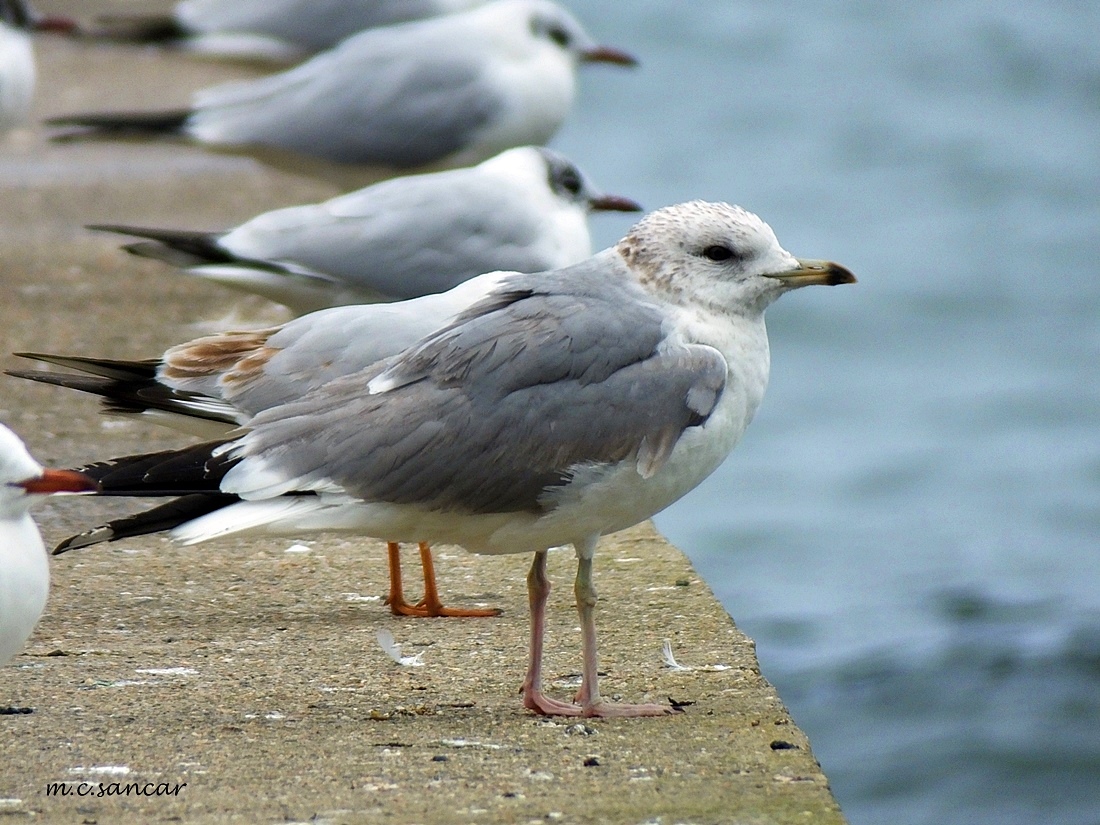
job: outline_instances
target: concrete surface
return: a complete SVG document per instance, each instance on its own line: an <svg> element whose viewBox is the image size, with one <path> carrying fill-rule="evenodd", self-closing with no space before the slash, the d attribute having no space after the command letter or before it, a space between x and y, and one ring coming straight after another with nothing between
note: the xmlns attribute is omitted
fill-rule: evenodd
<svg viewBox="0 0 1100 825"><path fill-rule="evenodd" d="M499 605L504 616L485 620L396 620L379 601L386 584L382 544L314 535L292 553L290 541L229 541L182 549L153 536L57 557L50 606L25 652L0 671L0 705L31 707L34 713L0 716L0 822L119 823L173 822L490 823L843 823L811 748L758 670L752 643L737 630L683 555L644 525L603 543L596 562L603 690L629 701L682 701L686 712L668 719L573 722L540 720L522 709L517 694L526 658L526 558L477 558L451 547L437 553L441 588L449 602ZM266 209L333 195L330 187L184 147L113 144L50 146L36 126L0 143L0 369L23 365L8 354L20 348L126 357L148 356L211 327L280 320L279 311L116 252L119 240L80 229L92 221L219 229ZM124 51L46 39L39 44L41 78L36 117L82 109L180 104L192 88L250 71L141 50ZM40 460L56 466L185 442L171 431L101 418L89 398L4 377L0 379L0 419L21 433ZM575 688L581 653L571 585L574 562L565 551L553 554L547 668L553 694L567 698ZM48 543L128 509L126 503L82 499L46 503L37 513ZM185 784L172 796L49 796L51 781L87 790ZM400 666L385 655L375 636L386 628L423 666ZM89 12L112 4L43 2L44 10ZM689 671L672 671L660 657L666 638ZM405 580L419 581L412 552Z"/></svg>

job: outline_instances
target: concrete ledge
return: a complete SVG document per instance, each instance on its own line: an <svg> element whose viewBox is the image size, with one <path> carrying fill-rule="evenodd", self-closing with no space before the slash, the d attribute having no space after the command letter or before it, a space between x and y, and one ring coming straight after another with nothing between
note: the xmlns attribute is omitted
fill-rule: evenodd
<svg viewBox="0 0 1100 825"><path fill-rule="evenodd" d="M527 629L524 574L529 557L485 558L444 547L439 554L440 582L452 602L495 604L506 611L499 619L431 620L393 618L377 598L385 581L383 545L332 538L310 543L310 552L287 552L291 542L238 542L184 549L154 538L56 558L51 607L26 651L1 672L2 701L35 707L33 714L0 718L6 767L0 781L6 809L52 822L222 822L443 823L844 822L807 742L758 670L752 642L737 630L682 554L644 526L604 541L597 556L602 686L625 699L690 702L682 715L664 719L571 722L542 720L521 709L516 691L523 674ZM551 557L552 595L547 664L554 695L570 696L579 662L579 634L571 601L572 553L562 550ZM186 784L176 795L161 797L47 797L47 782L91 783ZM389 630L408 654L422 653L423 667L402 667L386 656L375 636L380 627ZM669 638L680 663L697 669L676 672L662 663L661 646Z"/></svg>
<svg viewBox="0 0 1100 825"><path fill-rule="evenodd" d="M51 602L25 653L0 670L0 704L34 707L30 715L0 716L0 823L298 822L363 823L831 823L844 821L806 741L758 670L751 641L741 635L681 553L644 527L603 542L596 559L603 691L631 700L692 702L677 718L569 723L542 720L522 710L517 693L525 665L528 631L525 580L529 557L483 558L445 547L438 555L440 586L451 603L483 602L504 608L504 617L484 620L398 620L379 601L386 578L381 544L330 537L309 542L309 553L287 553L290 541L235 541L183 549L153 537L73 553L55 560ZM0 195L5 211L0 233L0 368L27 367L7 354L16 349L146 358L204 331L193 322L243 313L255 324L282 320L261 302L235 299L227 292L118 252L119 239L82 232L82 223L105 222L212 229L232 225L266 209L332 196L329 188L181 146L112 144L49 145L38 128L9 137L0 166ZM236 76L242 70L139 50L121 51L45 40L38 46L41 74L35 119L70 111L179 105L191 89ZM22 435L40 461L59 466L184 443L180 436L153 427L105 420L89 398L0 376L0 418ZM570 697L581 660L572 596L573 554L554 553L546 667L554 696ZM130 508L123 502L71 500L49 503L37 512L49 542ZM170 797L47 796L46 783L88 783L186 786ZM384 655L375 634L384 627L425 665L403 668ZM42 0L45 12L72 6L81 13L123 8L123 2ZM692 671L672 671L661 660L664 639ZM405 579L419 580L411 562Z"/></svg>

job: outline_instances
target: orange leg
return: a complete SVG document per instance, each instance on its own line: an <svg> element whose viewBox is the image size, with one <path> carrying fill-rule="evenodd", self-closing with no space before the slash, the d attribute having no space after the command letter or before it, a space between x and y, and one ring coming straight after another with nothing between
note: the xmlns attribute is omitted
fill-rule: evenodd
<svg viewBox="0 0 1100 825"><path fill-rule="evenodd" d="M390 591L388 601L391 611L395 615L422 617L490 617L500 615L502 611L496 608L478 609L448 608L443 605L438 594L435 578L434 565L429 544L421 542L419 546L424 578L424 598L414 606L404 601L400 561L400 548L398 543L389 542L387 546L390 574Z"/></svg>

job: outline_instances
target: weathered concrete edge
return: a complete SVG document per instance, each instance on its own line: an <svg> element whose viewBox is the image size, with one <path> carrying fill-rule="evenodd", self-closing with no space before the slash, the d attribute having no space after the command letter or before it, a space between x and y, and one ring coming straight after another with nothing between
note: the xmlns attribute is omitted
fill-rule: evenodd
<svg viewBox="0 0 1100 825"><path fill-rule="evenodd" d="M125 553L118 550L58 570L50 612L14 674L16 696L39 709L34 715L0 720L13 734L6 756L29 771L18 782L0 778L0 797L22 798L20 810L50 821L144 822L150 818L202 823L285 821L458 823L560 822L844 822L805 737L759 672L752 643L739 632L683 554L645 525L605 541L599 552L601 654L605 688L630 700L671 698L692 703L675 718L581 723L538 720L520 709L513 690L523 654L522 573L526 558L486 560L443 549L444 581L460 600L463 581L486 586L472 597L505 598L505 620L407 622L370 610L315 610L323 590L362 572L364 547L326 538L299 558L263 542L203 557L156 541ZM133 781L188 781L188 787L176 798L67 800L43 797L44 782L72 778L74 767L128 765ZM567 592L559 592L550 630L549 673L568 674L577 657ZM361 643L378 625L424 653L429 666L417 670L382 665ZM195 602L166 591L162 603L118 604L118 595L166 585L183 569ZM116 688L148 668L192 668L199 675L143 687ZM672 671L657 659L667 637L687 671ZM562 552L550 570L560 586L569 576L573 560ZM283 624L272 630L257 600L274 604ZM332 684L356 653L362 659L345 684ZM125 628L121 644L104 637L107 626ZM190 623L191 639L167 636ZM558 679L550 689L567 694L570 682ZM218 594L228 575L242 582ZM366 566L381 562L381 548L375 547ZM302 602L285 596L288 589L306 596Z"/></svg>

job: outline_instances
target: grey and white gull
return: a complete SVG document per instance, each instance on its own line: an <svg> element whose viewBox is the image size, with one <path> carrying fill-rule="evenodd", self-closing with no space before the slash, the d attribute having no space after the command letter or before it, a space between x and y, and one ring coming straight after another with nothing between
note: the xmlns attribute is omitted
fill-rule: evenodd
<svg viewBox="0 0 1100 825"><path fill-rule="evenodd" d="M225 286L262 295L300 314L331 306L387 300L402 300L445 291L478 274L501 270L532 272L562 268L592 255L588 216L591 211L640 211L641 206L626 198L600 192L580 169L561 154L543 147L520 147L506 151L474 167L395 178L318 204L289 207L263 213L226 232L196 232L109 225L90 227L149 239L123 247L133 254L158 259Z"/></svg>
<svg viewBox="0 0 1100 825"><path fill-rule="evenodd" d="M313 312L274 328L221 332L174 346L155 359L129 360L24 352L18 356L50 363L76 372L7 370L10 375L99 395L106 415L138 418L206 439L220 438L249 422L262 410L290 403L334 379L367 369L398 353L439 328L453 322L458 315L496 289L510 273L500 272L479 276L443 293L400 302L345 306ZM424 581L424 597L415 605L404 598L399 543L388 542L389 608L395 615L473 617L499 615L499 610L445 606L440 598L430 548L427 542L418 542ZM94 542L127 538L161 529L161 522L143 515L111 524L110 536L98 532ZM210 503L202 497L187 502L204 509ZM179 505L174 505L173 518L179 518Z"/></svg>
<svg viewBox="0 0 1100 825"><path fill-rule="evenodd" d="M472 168L399 178L321 204L276 210L258 217L225 234L101 227L156 238L126 248L136 253L188 267L192 273L279 301L299 313L325 306L412 297L446 290L478 273L501 270L534 271L559 268L582 260L592 253L586 213L590 210L639 210L627 198L599 193L579 169L555 151L521 146ZM496 282L490 278L439 299L383 309L364 307L341 313L315 313L285 328L212 336L171 349L158 364L26 354L64 366L96 371L96 377L24 372L14 374L93 392L106 397L109 411L142 412L157 422L213 439L267 407L295 399L322 382L389 357L450 320ZM485 616L498 611L444 606L440 598L429 546L420 543L425 598L413 605L404 599L398 544L389 543L389 608L398 615L437 616ZM264 365L243 385L234 378L241 365Z"/></svg>
<svg viewBox="0 0 1100 825"><path fill-rule="evenodd" d="M96 25L81 33L92 38L147 44L158 44L208 56L282 62L294 61L329 48L363 30L463 11L485 4L486 0L180 0L167 14L116 14L99 16Z"/></svg>
<svg viewBox="0 0 1100 825"><path fill-rule="evenodd" d="M0 424L0 665L4 664L21 649L36 625L45 607L49 589L48 559L39 530L28 512L35 501L47 494L91 492L98 487L91 478L72 471L47 469L32 458L22 441L6 426Z"/></svg>
<svg viewBox="0 0 1100 825"><path fill-rule="evenodd" d="M598 45L570 13L549 0L497 0L469 11L362 32L292 69L266 77L220 85L197 92L190 109L156 112L85 114L52 118L48 124L70 129L56 137L67 140L84 136L183 139L219 151L247 154L290 170L348 179L362 176L370 179L416 169L460 167L476 163L514 146L545 144L561 125L573 104L577 65L586 61L633 65L634 59L621 50Z"/></svg>
<svg viewBox="0 0 1100 825"><path fill-rule="evenodd" d="M180 450L110 460L81 468L100 482L107 496L184 496L192 502L171 516L168 504L153 510L159 527L186 544L244 532L295 534L316 530L339 530L403 540L454 543L476 553L534 553L528 581L531 616L531 651L523 689L524 706L541 714L574 716L640 716L668 714L669 705L608 703L599 695L593 563L598 538L645 520L689 492L718 467L738 442L762 400L770 368L764 309L782 294L805 285L852 283L855 276L836 263L797 259L781 247L768 224L740 207L696 201L655 211L641 220L619 244L579 264L550 273L504 275L494 289L451 322L389 359L323 384L296 400L266 409L252 418L245 434ZM541 655L547 597L546 548L572 543L579 559L575 588L583 641L582 683L573 703L551 698L542 692ZM62 544L73 545L112 538L109 524Z"/></svg>

